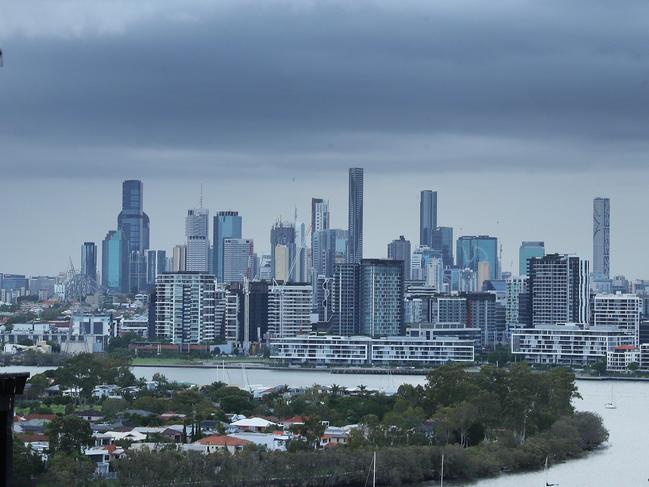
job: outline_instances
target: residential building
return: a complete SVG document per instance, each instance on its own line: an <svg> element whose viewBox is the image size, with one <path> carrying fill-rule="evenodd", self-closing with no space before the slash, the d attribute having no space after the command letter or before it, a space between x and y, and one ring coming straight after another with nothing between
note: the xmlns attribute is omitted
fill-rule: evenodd
<svg viewBox="0 0 649 487"><path fill-rule="evenodd" d="M597 276L608 278L610 274L610 199L598 197L593 200L593 274Z"/></svg>
<svg viewBox="0 0 649 487"><path fill-rule="evenodd" d="M306 334L312 330L311 318L311 309L312 289L310 283L296 283L286 284L273 284L268 291L268 332L270 336L283 338Z"/></svg>
<svg viewBox="0 0 649 487"><path fill-rule="evenodd" d="M635 341L634 344L639 345L641 300L637 295L631 294L620 294L595 295L593 298L593 318L591 323L594 328L607 327L617 328L620 332L634 337Z"/></svg>
<svg viewBox="0 0 649 487"><path fill-rule="evenodd" d="M329 202L320 198L311 198L311 238L312 240L311 245L313 248L313 239L318 232L328 230L330 217L329 212Z"/></svg>
<svg viewBox="0 0 649 487"><path fill-rule="evenodd" d="M157 338L168 339L175 344L193 344L213 341L218 338L219 333L215 319L215 276L206 273L190 272L175 272L158 274L156 281L155 328Z"/></svg>
<svg viewBox="0 0 649 487"><path fill-rule="evenodd" d="M186 263L187 249L186 245L177 245L173 247L172 260L171 272L186 272Z"/></svg>
<svg viewBox="0 0 649 487"><path fill-rule="evenodd" d="M524 310L524 303L521 303L521 295L528 293L527 282L527 277L512 277L507 280L507 292L505 300L505 314L506 328L508 335L513 331L524 327L530 323L524 320L525 314L520 312Z"/></svg>
<svg viewBox="0 0 649 487"><path fill-rule="evenodd" d="M433 233L437 227L437 192L430 190L423 190L420 194L420 230L419 245L433 248Z"/></svg>
<svg viewBox="0 0 649 487"><path fill-rule="evenodd" d="M347 254L348 263L359 263L363 257L363 182L364 176L362 168L349 168L349 181L348 226L349 238L348 242L349 248Z"/></svg>
<svg viewBox="0 0 649 487"><path fill-rule="evenodd" d="M403 265L398 261L382 259L361 259L359 296L360 300L360 332L372 337L400 335L403 322L404 290Z"/></svg>
<svg viewBox="0 0 649 487"><path fill-rule="evenodd" d="M336 264L333 281L331 286L332 290L332 305L333 313L330 332L342 335L353 335L359 333L360 319L360 264L344 263L346 264Z"/></svg>
<svg viewBox="0 0 649 487"><path fill-rule="evenodd" d="M588 261L583 260L576 256L550 254L543 257L532 257L529 261L528 283L529 295L529 314L532 326L553 325L560 323L588 323L590 316L590 298Z"/></svg>

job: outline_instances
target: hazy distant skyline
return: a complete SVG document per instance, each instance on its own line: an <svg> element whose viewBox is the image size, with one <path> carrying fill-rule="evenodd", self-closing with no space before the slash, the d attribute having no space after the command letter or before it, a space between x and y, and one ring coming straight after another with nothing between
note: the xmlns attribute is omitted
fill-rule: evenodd
<svg viewBox="0 0 649 487"><path fill-rule="evenodd" d="M516 270L520 240L545 240L547 250L592 256L592 198L611 197L611 273L649 279L649 261L645 256L649 227L645 222L649 177L646 105L649 100L649 3L632 0L621 6L606 1L382 1L237 1L104 1L10 2L0 16L0 47L4 53L4 67L0 69L0 188L2 215L0 273L51 274L66 268L69 255L77 266L82 241L100 242L116 224L122 179L143 179L145 208L151 219L151 248L168 249L184 240L183 223L187 209L198 205L200 184L204 184L204 206L211 210L237 209L243 216L245 237L254 238L257 253L268 252L270 226L281 215L290 220L297 205L299 219L308 224L310 197L325 197L331 201L332 227L347 227L347 167L365 167L364 256L385 257L387 243L402 234L418 244L418 191L429 188L439 192L439 224L454 227L454 234L492 234L503 244L503 270Z"/></svg>

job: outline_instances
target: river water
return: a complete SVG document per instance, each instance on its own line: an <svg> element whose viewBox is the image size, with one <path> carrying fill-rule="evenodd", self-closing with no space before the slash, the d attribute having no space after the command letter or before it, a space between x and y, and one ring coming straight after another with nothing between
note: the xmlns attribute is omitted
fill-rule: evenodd
<svg viewBox="0 0 649 487"><path fill-rule="evenodd" d="M566 487L649 486L649 382L614 382L616 409L605 409L604 404L609 400L611 383L606 381L576 381L582 398L575 401L577 410L591 411L601 415L610 434L608 445L584 458L552 466L547 473L548 481ZM325 370L309 370L225 369L181 368L133 367L135 376L150 379L155 372L163 373L168 379L202 385L219 380L235 385L271 385L286 384L290 386L330 385L335 384L349 388L364 384L367 388L393 392L403 383L422 384L426 381L424 376L332 374ZM546 473L540 471L531 473L505 475L464 485L475 487L540 487L546 484ZM47 367L0 367L0 372L28 371L33 374L43 372ZM430 487L439 484L431 482Z"/></svg>

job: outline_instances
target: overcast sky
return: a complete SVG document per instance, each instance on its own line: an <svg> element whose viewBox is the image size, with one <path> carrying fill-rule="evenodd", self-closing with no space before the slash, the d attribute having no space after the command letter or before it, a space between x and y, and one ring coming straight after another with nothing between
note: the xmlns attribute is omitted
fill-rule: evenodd
<svg viewBox="0 0 649 487"><path fill-rule="evenodd" d="M151 247L168 249L184 240L184 214L198 203L201 183L209 210L238 209L244 217L244 236L253 238L258 254L269 251L269 227L279 216L307 220L311 196L329 198L334 226L346 227L348 166L365 167L365 256L385 256L387 243L401 234L418 243L418 195L421 188L439 191L439 224L455 227L455 235L485 233L499 237L503 248L503 270L516 269L520 240L545 240L548 250L592 256L592 197L611 196L611 270L632 278L649 278L647 209L649 205L649 2L588 0L502 1L203 1L42 1L4 3L0 17L0 46L5 56L0 78L0 272L51 274L65 269L70 255L78 266L81 241L100 241L117 223L122 179L141 178L145 187L145 209L151 218Z"/></svg>

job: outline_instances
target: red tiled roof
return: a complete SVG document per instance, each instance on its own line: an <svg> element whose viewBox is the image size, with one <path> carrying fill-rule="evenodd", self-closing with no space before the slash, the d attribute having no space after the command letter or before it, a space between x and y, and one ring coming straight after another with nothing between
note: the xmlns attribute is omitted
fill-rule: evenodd
<svg viewBox="0 0 649 487"><path fill-rule="evenodd" d="M291 424L304 423L304 418L300 416L295 416L290 418L289 418L282 421L282 423L287 424Z"/></svg>
<svg viewBox="0 0 649 487"><path fill-rule="evenodd" d="M196 441L195 443L205 445L228 446L244 446L251 443L250 441L234 437L227 436L223 435L213 435L201 439Z"/></svg>
<svg viewBox="0 0 649 487"><path fill-rule="evenodd" d="M24 417L25 420L32 420L36 419L52 421L57 417L55 414L43 414L33 413L35 414L30 414Z"/></svg>
<svg viewBox="0 0 649 487"><path fill-rule="evenodd" d="M47 435L41 434L17 434L18 438L24 442L45 442L49 441L49 439Z"/></svg>

